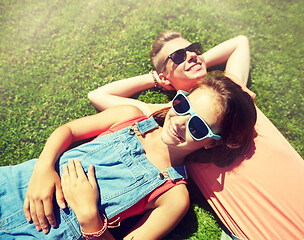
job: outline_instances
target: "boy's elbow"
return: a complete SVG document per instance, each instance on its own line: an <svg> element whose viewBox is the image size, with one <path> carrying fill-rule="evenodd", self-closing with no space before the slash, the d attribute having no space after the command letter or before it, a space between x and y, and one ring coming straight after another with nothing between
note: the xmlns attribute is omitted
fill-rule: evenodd
<svg viewBox="0 0 304 240"><path fill-rule="evenodd" d="M90 101L93 102L94 98L95 98L95 94L94 91L90 91L92 92L89 92L87 96Z"/></svg>
<svg viewBox="0 0 304 240"><path fill-rule="evenodd" d="M103 102L101 100L102 97L100 96L101 94L96 93L95 89L94 91L89 92L88 95L87 94L89 100L93 106L97 109L101 111L105 110L104 106L99 103Z"/></svg>
<svg viewBox="0 0 304 240"><path fill-rule="evenodd" d="M89 92L87 96L90 102L96 107L100 110L104 110L103 109L99 109L100 107L100 103L102 98L103 100L103 96L101 92L99 91L98 93L96 90L92 90L94 91Z"/></svg>
<svg viewBox="0 0 304 240"><path fill-rule="evenodd" d="M247 36L243 35L239 35L238 37L237 35L238 40L245 43L249 43L249 40Z"/></svg>

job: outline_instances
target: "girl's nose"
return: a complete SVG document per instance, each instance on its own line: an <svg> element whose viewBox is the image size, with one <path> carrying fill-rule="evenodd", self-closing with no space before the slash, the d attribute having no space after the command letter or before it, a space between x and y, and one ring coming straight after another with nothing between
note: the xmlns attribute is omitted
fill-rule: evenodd
<svg viewBox="0 0 304 240"><path fill-rule="evenodd" d="M175 122L180 128L184 128L186 127L189 120L191 116L189 115L191 114L183 115L177 115L176 113Z"/></svg>

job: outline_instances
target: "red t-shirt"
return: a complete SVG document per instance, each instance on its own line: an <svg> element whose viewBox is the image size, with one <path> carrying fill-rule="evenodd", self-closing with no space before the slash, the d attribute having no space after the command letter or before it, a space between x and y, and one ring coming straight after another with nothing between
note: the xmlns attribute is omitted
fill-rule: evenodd
<svg viewBox="0 0 304 240"><path fill-rule="evenodd" d="M283 136L264 114L257 107L257 122L255 128L257 135L254 140L254 148L247 154L247 158L241 156L230 166L224 168L220 168L212 164L189 163L187 167L190 175L196 183L207 200L226 227L236 236L243 239L268 239L272 240L283 239L304 239L304 161ZM250 91L251 97L256 95ZM246 86L242 88L246 91Z"/></svg>

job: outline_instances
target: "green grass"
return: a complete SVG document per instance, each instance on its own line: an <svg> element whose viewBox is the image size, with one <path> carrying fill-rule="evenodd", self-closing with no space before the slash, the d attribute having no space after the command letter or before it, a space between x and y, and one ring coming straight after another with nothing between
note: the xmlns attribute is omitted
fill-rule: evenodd
<svg viewBox="0 0 304 240"><path fill-rule="evenodd" d="M157 0L101 0L90 0L86 1L76 0L65 1L55 0L51 1L39 0L1 0L0 6L0 142L1 165L10 165L19 163L38 156L47 138L55 128L64 123L83 116L97 113L87 99L87 93L101 85L120 79L146 73L152 69L148 56L151 44L156 36L165 29L179 29L189 41L200 41L206 49L234 36L241 34L248 36L251 44L251 89L257 93L256 102L258 106L290 142L303 158L304 154L304 95L303 63L304 50L303 46L304 32L304 2L300 0L258 0L252 1L238 0L207 0L203 1L183 0L179 1ZM193 206L183 221L167 239L218 239L220 232L217 222L208 208L199 201L193 201ZM150 91L139 98L155 102L164 102L167 96L158 96Z"/></svg>

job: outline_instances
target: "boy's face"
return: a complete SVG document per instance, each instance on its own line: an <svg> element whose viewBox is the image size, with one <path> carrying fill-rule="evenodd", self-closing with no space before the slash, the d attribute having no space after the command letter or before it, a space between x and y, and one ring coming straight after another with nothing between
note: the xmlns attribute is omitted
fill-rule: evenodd
<svg viewBox="0 0 304 240"><path fill-rule="evenodd" d="M165 69L162 74L171 81L171 85L177 90L186 90L186 91L190 89L197 84L198 80L204 79L206 75L206 64L204 59L202 55L198 55L194 52L186 51L186 57L185 61L179 64L175 64L171 59L168 59ZM178 50L183 49L187 47L192 43L182 38L178 38L170 41L166 43L160 52L157 57L157 61L161 62L161 65L165 62L169 55Z"/></svg>

